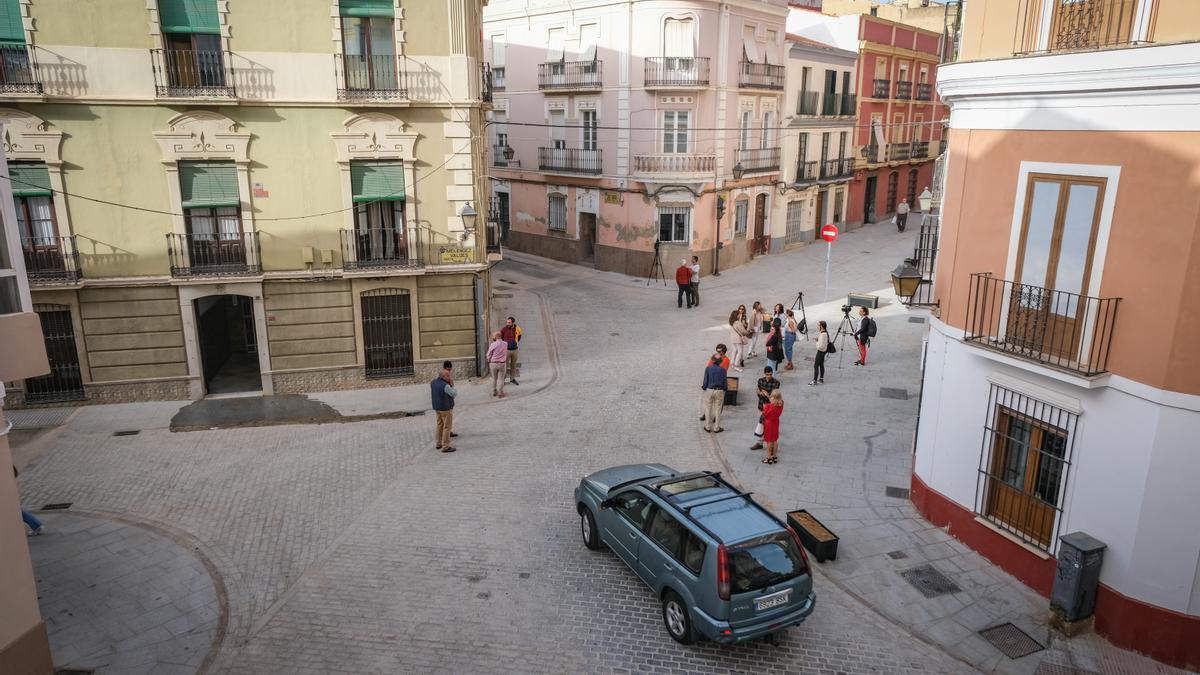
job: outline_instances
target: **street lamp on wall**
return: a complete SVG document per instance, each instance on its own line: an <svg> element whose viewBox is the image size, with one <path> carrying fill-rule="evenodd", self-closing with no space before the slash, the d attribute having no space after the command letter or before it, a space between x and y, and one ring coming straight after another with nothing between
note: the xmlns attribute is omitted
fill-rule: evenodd
<svg viewBox="0 0 1200 675"><path fill-rule="evenodd" d="M740 161L735 164L732 170L732 172L734 179L740 181L743 177L745 173L745 169Z"/></svg>
<svg viewBox="0 0 1200 675"><path fill-rule="evenodd" d="M460 211L459 214L464 226L464 231L462 237L464 242L469 233L474 234L478 218L478 214L470 202L466 202Z"/></svg>
<svg viewBox="0 0 1200 675"><path fill-rule="evenodd" d="M514 158L515 154L514 150L511 146L506 143L502 151L502 155L506 161L510 161Z"/></svg>
<svg viewBox="0 0 1200 675"><path fill-rule="evenodd" d="M925 188L919 197L919 201L922 212L926 213L930 212L933 196L928 186Z"/></svg>
<svg viewBox="0 0 1200 675"><path fill-rule="evenodd" d="M923 279L922 275L916 267L916 260L909 258L895 268L891 273L891 277L895 294L903 303L905 298L910 299L915 295Z"/></svg>

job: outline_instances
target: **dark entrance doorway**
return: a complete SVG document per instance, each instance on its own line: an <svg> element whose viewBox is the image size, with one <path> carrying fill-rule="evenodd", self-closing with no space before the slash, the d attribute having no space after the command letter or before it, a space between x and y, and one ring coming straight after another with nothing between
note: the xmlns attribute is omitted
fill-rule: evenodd
<svg viewBox="0 0 1200 675"><path fill-rule="evenodd" d="M581 253L581 258L585 261L591 261L594 257L594 252L596 237L596 215L591 213L580 212L579 218Z"/></svg>
<svg viewBox="0 0 1200 675"><path fill-rule="evenodd" d="M888 176L887 191L884 214L889 213L894 211L898 203L897 196L899 173L895 171L891 171Z"/></svg>
<svg viewBox="0 0 1200 675"><path fill-rule="evenodd" d="M33 306L40 319L50 370L49 374L25 380L25 401L30 402L53 402L85 399L85 395L70 309L67 305L38 304Z"/></svg>
<svg viewBox="0 0 1200 675"><path fill-rule="evenodd" d="M411 304L409 292L405 289L383 288L364 292L361 297L362 325L365 362L365 376L370 379L406 376L414 374Z"/></svg>
<svg viewBox="0 0 1200 675"><path fill-rule="evenodd" d="M815 212L815 230L819 235L821 227L825 224L823 220L825 216L826 208L826 201L827 191L822 190L817 193Z"/></svg>
<svg viewBox="0 0 1200 675"><path fill-rule="evenodd" d="M906 198L910 207L915 209L917 207L916 198L917 193L918 169L912 169L909 171Z"/></svg>
<svg viewBox="0 0 1200 675"><path fill-rule="evenodd" d="M870 223L874 222L876 215L875 209L877 185L877 176L866 177L864 197L864 223Z"/></svg>
<svg viewBox="0 0 1200 675"><path fill-rule="evenodd" d="M194 301L202 370L206 393L214 394L261 391L262 384L257 349L257 340L252 298L238 295L220 295L200 298Z"/></svg>
<svg viewBox="0 0 1200 675"><path fill-rule="evenodd" d="M762 254L768 252L769 248L769 235L766 231L766 226L767 194L761 193L756 196L755 203L755 210L753 240L751 246L751 255Z"/></svg>
<svg viewBox="0 0 1200 675"><path fill-rule="evenodd" d="M510 217L510 195L506 192L496 192L501 241L507 244L507 238L511 222Z"/></svg>

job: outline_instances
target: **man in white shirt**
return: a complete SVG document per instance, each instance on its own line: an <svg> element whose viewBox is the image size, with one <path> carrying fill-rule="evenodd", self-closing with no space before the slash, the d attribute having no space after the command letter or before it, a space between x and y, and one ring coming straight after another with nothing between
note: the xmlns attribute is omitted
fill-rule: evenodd
<svg viewBox="0 0 1200 675"><path fill-rule="evenodd" d="M692 264L690 265L691 273L691 306L695 307L699 305L699 293L698 289L700 280L700 266L698 256L692 256L691 260Z"/></svg>
<svg viewBox="0 0 1200 675"><path fill-rule="evenodd" d="M905 198L896 206L896 224L899 232L904 232L906 225L907 218L910 209Z"/></svg>

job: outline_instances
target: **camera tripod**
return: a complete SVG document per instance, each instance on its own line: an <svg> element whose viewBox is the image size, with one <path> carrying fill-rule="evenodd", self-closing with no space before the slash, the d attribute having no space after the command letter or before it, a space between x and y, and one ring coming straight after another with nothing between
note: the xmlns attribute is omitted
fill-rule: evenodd
<svg viewBox="0 0 1200 675"><path fill-rule="evenodd" d="M656 240L654 244L654 258L649 272L647 276L647 287L656 278L666 285L665 276L661 261L660 248L660 241Z"/></svg>
<svg viewBox="0 0 1200 675"><path fill-rule="evenodd" d="M800 316L797 322L798 333L804 335L806 339L808 337L807 322L803 298L803 292L799 291L796 298L791 305L789 309L794 310L799 308L800 312Z"/></svg>
<svg viewBox="0 0 1200 675"><path fill-rule="evenodd" d="M849 314L850 310L848 307L843 310L843 318L838 327L832 341L837 349L838 361L838 368L842 368L846 338L852 337L857 329ZM857 341L855 338L855 346L857 349Z"/></svg>

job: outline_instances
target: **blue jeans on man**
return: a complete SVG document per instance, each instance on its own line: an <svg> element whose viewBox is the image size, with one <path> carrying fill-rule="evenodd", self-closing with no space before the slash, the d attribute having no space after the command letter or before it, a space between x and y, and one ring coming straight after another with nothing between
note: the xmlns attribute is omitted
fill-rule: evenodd
<svg viewBox="0 0 1200 675"><path fill-rule="evenodd" d="M21 511L21 515L24 522L34 534L40 534L43 526L42 522L34 515L22 509Z"/></svg>

